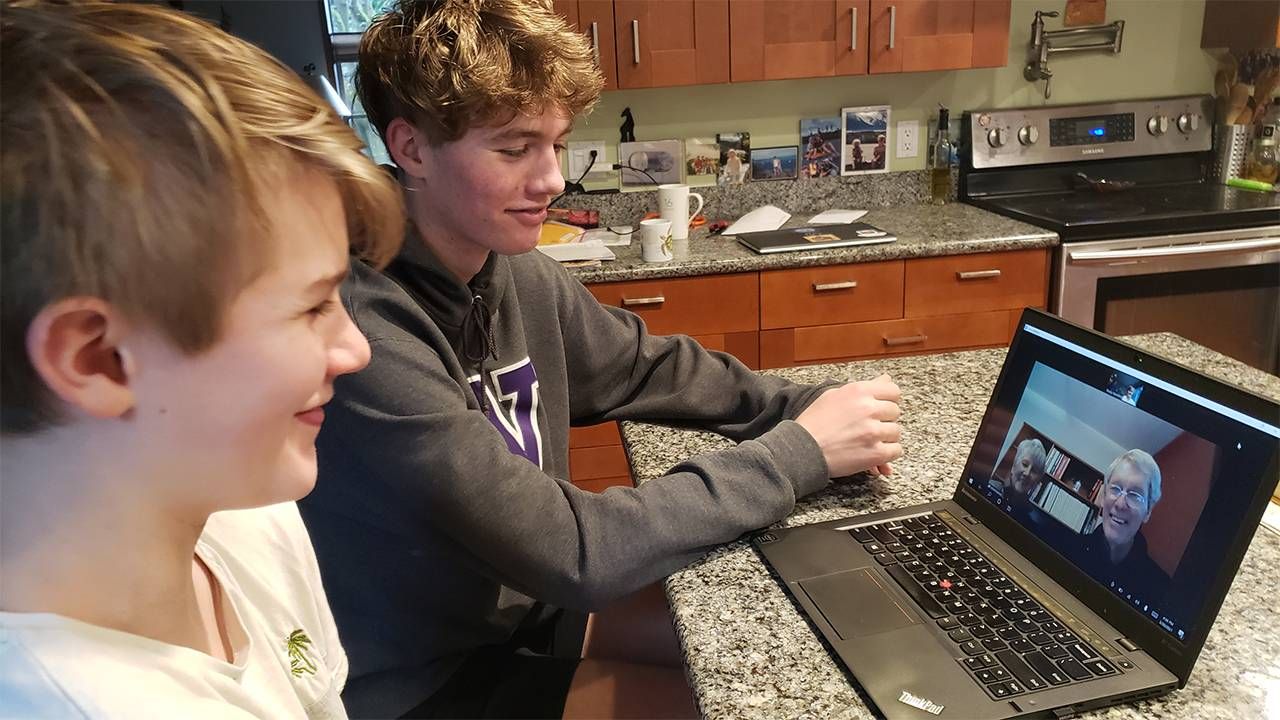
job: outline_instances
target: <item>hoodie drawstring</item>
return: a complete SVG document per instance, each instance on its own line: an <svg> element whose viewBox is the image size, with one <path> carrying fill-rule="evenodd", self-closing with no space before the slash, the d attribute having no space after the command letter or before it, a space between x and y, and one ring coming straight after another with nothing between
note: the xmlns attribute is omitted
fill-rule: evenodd
<svg viewBox="0 0 1280 720"><path fill-rule="evenodd" d="M479 363L480 384L480 400L482 412L488 414L487 395L485 379L485 362L487 358L497 358L496 344L491 325L491 317L487 304L480 295L474 295L471 306L463 320L461 328L461 348L464 356L469 362Z"/></svg>

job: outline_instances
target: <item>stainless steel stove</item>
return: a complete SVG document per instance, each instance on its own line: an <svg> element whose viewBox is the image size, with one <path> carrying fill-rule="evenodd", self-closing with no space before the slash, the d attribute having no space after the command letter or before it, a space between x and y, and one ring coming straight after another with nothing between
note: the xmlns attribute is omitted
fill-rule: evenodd
<svg viewBox="0 0 1280 720"><path fill-rule="evenodd" d="M1272 373L1280 372L1280 196L1204 182L1212 141L1212 101L1206 95L1112 103L965 112L961 142L960 196L965 202L1057 232L1062 241L1053 265L1051 312L1114 335L1161 331L1174 332Z"/></svg>

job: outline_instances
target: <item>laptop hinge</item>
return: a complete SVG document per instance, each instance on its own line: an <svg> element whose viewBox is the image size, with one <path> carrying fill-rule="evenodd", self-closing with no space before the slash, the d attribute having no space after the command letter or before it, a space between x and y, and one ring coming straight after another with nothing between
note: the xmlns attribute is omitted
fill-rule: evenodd
<svg viewBox="0 0 1280 720"><path fill-rule="evenodd" d="M1138 645L1126 637L1122 637L1117 640L1117 643L1127 650L1132 651L1136 651L1140 649Z"/></svg>

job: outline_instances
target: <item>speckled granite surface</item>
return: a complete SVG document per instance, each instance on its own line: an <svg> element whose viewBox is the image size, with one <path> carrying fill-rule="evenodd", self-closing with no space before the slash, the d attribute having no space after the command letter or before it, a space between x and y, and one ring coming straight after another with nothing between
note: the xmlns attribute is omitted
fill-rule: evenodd
<svg viewBox="0 0 1280 720"><path fill-rule="evenodd" d="M706 558L672 575L666 584L691 683L704 717L743 720L786 718L871 718L872 712L751 548L740 540L712 551ZM862 380L888 371L902 388L904 455L890 480L863 479L835 486L803 500L780 526L802 525L951 497L1006 351L996 349L779 370L775 373L800 382L852 376ZM1280 567L1280 538L1263 528L1254 539L1186 688L1163 698L1096 712L1091 718L1280 718L1280 599L1275 590L1274 571ZM656 477L684 457L729 446L729 441L714 435L641 424L624 424L623 431L638 481ZM1280 380L1168 333L1129 338L1131 343L1279 400Z"/></svg>
<svg viewBox="0 0 1280 720"><path fill-rule="evenodd" d="M690 234L686 256L666 263L647 263L641 260L638 236L629 246L612 248L619 259L593 267L573 268L569 271L583 283L666 278L887 260L1047 247L1059 244L1055 233L960 203L951 203L941 206L926 204L903 205L871 209L862 220L897 236L897 241L889 244L760 255L739 245L736 240L710 235L701 227ZM793 225L811 216L793 217Z"/></svg>
<svg viewBox="0 0 1280 720"><path fill-rule="evenodd" d="M706 186L693 188L705 201L704 214L711 219L734 219L761 205L772 204L794 213L814 213L834 207L861 209L927 202L930 198L929 171L917 170L866 175L784 181L757 181L729 187ZM636 192L575 195L568 196L559 204L564 207L600 210L603 224L633 224L647 212L657 212L656 191L645 190Z"/></svg>

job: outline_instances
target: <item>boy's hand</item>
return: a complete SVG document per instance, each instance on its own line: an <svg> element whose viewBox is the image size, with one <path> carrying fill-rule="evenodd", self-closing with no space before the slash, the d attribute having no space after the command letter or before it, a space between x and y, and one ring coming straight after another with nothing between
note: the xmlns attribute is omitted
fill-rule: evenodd
<svg viewBox="0 0 1280 720"><path fill-rule="evenodd" d="M899 405L900 389L886 373L870 381L852 382L826 390L795 420L813 436L822 450L831 477L841 477L869 469L887 477L892 471L889 462L902 455Z"/></svg>

